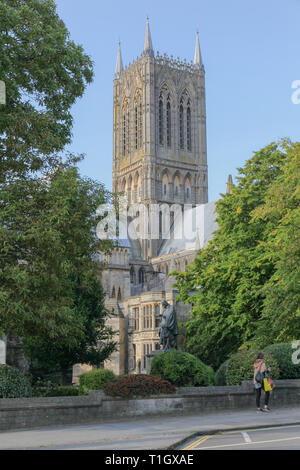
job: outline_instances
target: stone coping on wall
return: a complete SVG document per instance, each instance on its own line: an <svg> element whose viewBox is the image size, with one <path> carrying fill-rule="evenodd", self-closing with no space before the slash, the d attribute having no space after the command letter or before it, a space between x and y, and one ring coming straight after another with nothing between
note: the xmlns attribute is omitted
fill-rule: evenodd
<svg viewBox="0 0 300 470"><path fill-rule="evenodd" d="M89 396L69 397L52 397L34 398L0 399L0 430L20 429L47 426L66 425L115 421L121 419L149 416L185 414L203 414L218 410L222 411L238 409L253 408L255 401L254 387L251 381L244 381L241 386L182 387L177 388L175 394L159 395L142 398L115 398L106 396L102 390L90 391ZM277 407L300 403L300 379L295 380L275 380L275 388L272 394L272 402Z"/></svg>
<svg viewBox="0 0 300 470"><path fill-rule="evenodd" d="M101 405L103 401L125 401L170 398L178 398L194 396L212 396L251 393L253 392L253 383L250 381L243 381L241 386L225 386L177 387L175 393L152 395L145 397L124 398L122 397L112 397L107 395L101 390L91 390L88 395L80 396L52 397L13 398L0 399L0 411L11 407L16 408L29 407L27 408L38 407L67 406L71 407L76 405L80 406ZM300 379L293 379L289 380L276 380L274 391L277 389L300 389Z"/></svg>

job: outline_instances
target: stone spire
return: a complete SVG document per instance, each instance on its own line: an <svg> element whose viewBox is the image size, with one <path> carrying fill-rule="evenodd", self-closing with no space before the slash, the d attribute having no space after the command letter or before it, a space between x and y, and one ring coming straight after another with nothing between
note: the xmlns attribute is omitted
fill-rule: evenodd
<svg viewBox="0 0 300 470"><path fill-rule="evenodd" d="M200 67L203 65L202 62L201 52L200 48L199 37L199 33L197 30L196 35L196 43L195 48L194 61L194 65L196 65Z"/></svg>
<svg viewBox="0 0 300 470"><path fill-rule="evenodd" d="M233 184L232 175L229 175L228 178L226 189L226 194L232 194L232 189L231 189Z"/></svg>
<svg viewBox="0 0 300 470"><path fill-rule="evenodd" d="M146 27L145 38L144 45L144 49L142 54L143 56L147 56L154 57L154 53L151 36L149 23L149 19L147 16Z"/></svg>
<svg viewBox="0 0 300 470"><path fill-rule="evenodd" d="M123 71L123 65L121 51L121 47L120 42L119 40L118 52L116 64L115 73L115 79L119 79L122 71Z"/></svg>

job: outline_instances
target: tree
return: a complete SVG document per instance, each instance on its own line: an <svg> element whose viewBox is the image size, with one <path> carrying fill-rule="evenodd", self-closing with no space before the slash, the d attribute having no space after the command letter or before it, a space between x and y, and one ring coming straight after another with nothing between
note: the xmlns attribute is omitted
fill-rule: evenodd
<svg viewBox="0 0 300 470"><path fill-rule="evenodd" d="M95 234L96 218L95 214L98 206L107 201L107 194L102 186L89 179L80 177L76 168L60 167L45 180L31 180L27 183L10 184L2 190L0 236L0 259L1 263L0 278L0 323L2 329L26 340L76 347L87 338L86 319L100 312L99 294L92 292L91 288L99 279L99 263L94 259L98 252L109 248L109 243L98 240ZM86 303L96 301L94 295L98 295L94 313L83 314L84 298Z"/></svg>
<svg viewBox="0 0 300 470"><path fill-rule="evenodd" d="M72 120L70 109L78 97L82 96L87 84L91 82L93 75L91 59L84 53L82 46L77 45L70 39L68 30L56 12L56 6L54 0L0 0L0 59L1 79L6 83L6 106L0 104L0 185L15 178L27 178L38 171L47 173L57 167L60 159L59 153L71 140Z"/></svg>
<svg viewBox="0 0 300 470"><path fill-rule="evenodd" d="M274 229L269 234L268 239L261 243L262 251L261 262L265 262L266 259L274 265L274 270L272 275L265 284L262 290L264 298L262 315L258 324L255 336L256 341L263 347L269 344L292 341L300 339L300 143L289 144L285 144L286 158L280 177L275 180L271 186L264 204L255 209L252 215L254 221L261 221L266 224L274 225Z"/></svg>
<svg viewBox="0 0 300 470"><path fill-rule="evenodd" d="M56 6L54 0L0 0L0 52L1 78L6 84L6 106L0 106L0 326L2 331L22 338L25 347L31 358L46 360L50 368L56 360L64 369L73 359L98 364L108 356L114 347L111 330L104 325L108 314L104 308L102 291L99 278L99 264L96 260L97 252L109 249L109 244L98 241L95 235L96 220L95 211L100 204L107 202L108 194L102 185L91 180L80 177L74 165L81 157L64 154L64 147L71 141L72 123L71 107L84 92L87 85L93 79L92 61L84 52L82 47L76 44L70 39L68 30L56 12ZM96 351L96 345L101 347Z"/></svg>
<svg viewBox="0 0 300 470"><path fill-rule="evenodd" d="M0 323L2 331L15 333L23 337L41 335L50 338L78 337L80 330L76 322L72 322L68 275L75 265L88 267L86 261L91 253L89 246L80 262L76 252L76 242L83 248L81 236L90 241L87 231L91 229L91 222L81 232L77 221L78 232L74 234L65 218L82 216L82 223L93 220L91 211L105 198L103 188L81 180L72 170L55 174L58 168L69 168L79 159L71 155L62 164L62 151L71 138L72 120L70 109L78 97L82 96L87 84L91 82L93 76L92 63L81 47L69 39L69 32L56 12L55 2L51 0L0 0L0 51L1 79L6 83L6 105L0 105L0 278ZM85 214L82 207L76 215L68 213L80 198L85 194ZM74 257L70 262L72 248ZM56 186L59 179L62 187ZM69 233L63 232L69 226ZM63 193L63 188L70 193ZM99 196L94 194L99 189Z"/></svg>
<svg viewBox="0 0 300 470"><path fill-rule="evenodd" d="M46 342L41 337L29 338L25 341L25 356L30 362L30 370L34 376L43 376L56 372L61 372L63 381L70 367L77 363L84 363L99 367L103 361L109 357L111 353L115 350L116 344L112 339L113 331L106 324L108 313L104 306L104 293L98 279L93 276L87 276L83 284L78 277L72 279L74 307L76 318L76 322L80 324L83 333L76 344L72 345Z"/></svg>
<svg viewBox="0 0 300 470"><path fill-rule="evenodd" d="M252 211L267 201L270 187L282 174L287 157L285 145L273 143L258 152L246 162L245 168L239 170L238 184L232 188L232 194L223 196L217 203L216 208L218 215L217 221L219 226L207 248L201 251L185 272L176 274L176 286L179 291L179 299L192 305L191 316L187 324L187 350L208 364L217 367L240 347L249 345L253 338L263 309L264 294L262 288L274 273L274 262L270 257L264 256L264 245L275 226L276 221L252 217Z"/></svg>

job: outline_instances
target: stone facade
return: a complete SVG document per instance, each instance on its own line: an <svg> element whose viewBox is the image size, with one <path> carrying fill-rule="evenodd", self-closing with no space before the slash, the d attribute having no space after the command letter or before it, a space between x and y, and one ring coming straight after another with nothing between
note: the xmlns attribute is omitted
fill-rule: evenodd
<svg viewBox="0 0 300 470"><path fill-rule="evenodd" d="M205 73L201 57L198 34L196 40L195 58L193 63L154 53L148 19L147 21L144 50L134 63L124 68L119 44L113 91L113 192L126 196L128 205L140 203L150 211L156 205L169 208L170 225L166 235L164 231L164 211L160 209L155 218L149 216L146 230L150 235L154 219L158 227L156 239L139 234L138 241L129 237L119 240L110 257L104 257L105 269L102 274L102 284L106 293L106 306L112 312L111 325L117 331L116 338L120 346L118 351L104 365L116 373L147 373L146 357L153 350L160 349L158 333L162 309L161 304L164 299L176 307L178 321L185 321L189 314L189 307L176 302L176 290L172 287L174 280L167 275L173 270L184 270L186 265L194 259L197 250L204 246L211 237L216 226L214 220L214 204L208 202L205 88ZM184 236L174 237L185 208L189 208L189 214L194 215L200 205L200 222L197 226L197 235L188 243ZM184 223L189 220L187 215Z"/></svg>

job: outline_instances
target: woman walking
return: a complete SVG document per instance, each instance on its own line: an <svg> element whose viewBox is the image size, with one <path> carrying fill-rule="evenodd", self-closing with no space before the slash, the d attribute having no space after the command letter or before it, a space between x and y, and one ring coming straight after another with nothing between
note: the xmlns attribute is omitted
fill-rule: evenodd
<svg viewBox="0 0 300 470"><path fill-rule="evenodd" d="M254 385L256 392L256 404L258 412L269 412L270 410L269 405L268 407L270 396L270 391L265 391L264 386L264 379L266 375L270 372L270 369L267 369L264 359L263 353L259 353L254 363ZM264 409L260 408L261 392L263 388L265 392L265 400Z"/></svg>

